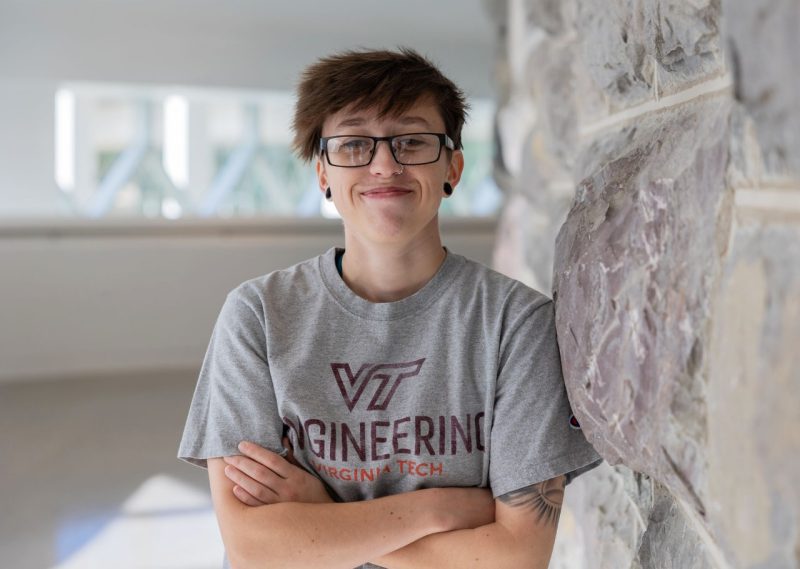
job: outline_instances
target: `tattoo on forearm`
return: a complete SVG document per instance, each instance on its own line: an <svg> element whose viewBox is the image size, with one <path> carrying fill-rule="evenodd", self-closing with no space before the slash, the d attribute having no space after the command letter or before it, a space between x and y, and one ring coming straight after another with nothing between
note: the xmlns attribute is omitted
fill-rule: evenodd
<svg viewBox="0 0 800 569"><path fill-rule="evenodd" d="M564 475L510 492L499 497L502 502L511 506L527 508L535 512L540 522L557 526L563 501L565 482Z"/></svg>

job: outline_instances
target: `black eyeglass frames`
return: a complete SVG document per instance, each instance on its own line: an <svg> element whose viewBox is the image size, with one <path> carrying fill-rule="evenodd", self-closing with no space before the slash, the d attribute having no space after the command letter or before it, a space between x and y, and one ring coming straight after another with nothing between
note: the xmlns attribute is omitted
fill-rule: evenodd
<svg viewBox="0 0 800 569"><path fill-rule="evenodd" d="M380 141L386 141L389 145L393 157L400 165L419 165L432 163L439 160L442 145L450 149L455 149L454 141L447 135L442 133L408 133L398 135L379 137L356 135L342 135L320 138L320 151L325 153L328 163L333 166L344 167L360 167L370 164L374 156L377 145Z"/></svg>

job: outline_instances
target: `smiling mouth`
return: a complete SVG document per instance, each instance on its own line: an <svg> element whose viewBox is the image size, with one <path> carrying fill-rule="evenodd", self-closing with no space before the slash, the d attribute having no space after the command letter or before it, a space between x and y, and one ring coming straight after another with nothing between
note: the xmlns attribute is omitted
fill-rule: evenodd
<svg viewBox="0 0 800 569"><path fill-rule="evenodd" d="M380 188L363 192L361 195L365 197L374 198L384 198L397 197L405 195L411 193L411 190L400 188L389 187L385 188Z"/></svg>

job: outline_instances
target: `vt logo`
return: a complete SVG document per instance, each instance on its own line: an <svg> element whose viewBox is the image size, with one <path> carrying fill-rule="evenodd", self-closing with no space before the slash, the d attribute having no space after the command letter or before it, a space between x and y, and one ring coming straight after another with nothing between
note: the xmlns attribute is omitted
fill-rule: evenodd
<svg viewBox="0 0 800 569"><path fill-rule="evenodd" d="M402 380L417 376L426 358L422 358L415 361L404 363L395 363L363 364L354 375L349 364L345 363L331 363L331 367L337 383L348 409L352 412L370 382L378 384L366 409L371 411L376 410L386 410Z"/></svg>

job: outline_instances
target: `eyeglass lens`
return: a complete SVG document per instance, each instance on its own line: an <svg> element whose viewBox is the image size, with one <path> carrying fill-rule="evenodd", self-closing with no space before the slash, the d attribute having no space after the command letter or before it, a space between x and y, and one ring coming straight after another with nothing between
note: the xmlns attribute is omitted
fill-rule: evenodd
<svg viewBox="0 0 800 569"><path fill-rule="evenodd" d="M415 165L433 162L437 160L439 156L441 143L439 137L434 134L421 133L394 136L389 141L392 153L397 162L404 165ZM328 139L326 152L331 164L337 166L358 166L365 165L370 162L376 146L376 141L369 137L355 136L337 136Z"/></svg>

